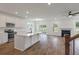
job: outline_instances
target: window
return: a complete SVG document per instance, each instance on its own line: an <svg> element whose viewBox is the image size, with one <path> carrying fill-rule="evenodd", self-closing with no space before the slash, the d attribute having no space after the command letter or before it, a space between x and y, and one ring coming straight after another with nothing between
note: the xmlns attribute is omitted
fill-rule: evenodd
<svg viewBox="0 0 79 59"><path fill-rule="evenodd" d="M39 28L41 32L47 32L47 26L45 25L40 25Z"/></svg>
<svg viewBox="0 0 79 59"><path fill-rule="evenodd" d="M59 29L58 24L53 24L53 32L58 32Z"/></svg>
<svg viewBox="0 0 79 59"><path fill-rule="evenodd" d="M76 28L79 28L79 22L76 22Z"/></svg>
<svg viewBox="0 0 79 59"><path fill-rule="evenodd" d="M28 33L32 33L32 26L33 28L32 23L28 22L30 23L27 23L27 31Z"/></svg>
<svg viewBox="0 0 79 59"><path fill-rule="evenodd" d="M76 29L77 34L79 31L79 22L77 22L75 23Z"/></svg>

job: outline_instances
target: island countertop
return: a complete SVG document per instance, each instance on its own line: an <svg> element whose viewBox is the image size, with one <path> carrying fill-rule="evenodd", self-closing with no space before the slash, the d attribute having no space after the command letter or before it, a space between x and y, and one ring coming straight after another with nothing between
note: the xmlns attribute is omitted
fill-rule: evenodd
<svg viewBox="0 0 79 59"><path fill-rule="evenodd" d="M38 33L19 33L15 35L22 36L29 36L27 37L35 35L40 34L40 32Z"/></svg>

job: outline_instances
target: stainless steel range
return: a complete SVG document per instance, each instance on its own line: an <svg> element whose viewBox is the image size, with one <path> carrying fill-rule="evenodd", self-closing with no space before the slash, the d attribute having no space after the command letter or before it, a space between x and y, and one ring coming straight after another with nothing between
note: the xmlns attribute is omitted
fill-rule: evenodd
<svg viewBox="0 0 79 59"><path fill-rule="evenodd" d="M12 39L14 39L14 36L16 33L13 28L15 27L15 24L11 23L6 23L6 27L5 32L8 33L8 42Z"/></svg>

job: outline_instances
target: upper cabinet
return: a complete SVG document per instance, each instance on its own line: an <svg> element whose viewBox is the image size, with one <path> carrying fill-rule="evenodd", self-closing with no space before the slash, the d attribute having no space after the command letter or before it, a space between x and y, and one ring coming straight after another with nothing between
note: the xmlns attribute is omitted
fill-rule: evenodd
<svg viewBox="0 0 79 59"><path fill-rule="evenodd" d="M19 18L15 17L11 17L7 16L7 21L5 22L10 23L16 24L15 25L16 28L20 28L23 27L23 20Z"/></svg>
<svg viewBox="0 0 79 59"><path fill-rule="evenodd" d="M6 27L6 23L10 23L14 24L16 28L20 28L24 27L25 24L23 19L22 19L15 17L2 14L0 14L0 27Z"/></svg>
<svg viewBox="0 0 79 59"><path fill-rule="evenodd" d="M5 21L8 23L14 23L15 25L16 20L15 22L16 18L15 17L7 16L6 15L7 20Z"/></svg>
<svg viewBox="0 0 79 59"><path fill-rule="evenodd" d="M1 15L0 13L0 27L5 27L6 25L5 26L6 20L6 16L5 15Z"/></svg>
<svg viewBox="0 0 79 59"><path fill-rule="evenodd" d="M24 20L19 18L16 18L15 22L15 26L16 28L20 28L24 27Z"/></svg>

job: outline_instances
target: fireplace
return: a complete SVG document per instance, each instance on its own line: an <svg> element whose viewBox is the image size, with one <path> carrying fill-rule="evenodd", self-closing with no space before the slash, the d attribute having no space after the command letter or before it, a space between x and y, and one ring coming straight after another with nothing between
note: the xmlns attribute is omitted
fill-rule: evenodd
<svg viewBox="0 0 79 59"><path fill-rule="evenodd" d="M71 30L63 30L61 31L61 35L63 38L66 34L70 36L71 34Z"/></svg>

